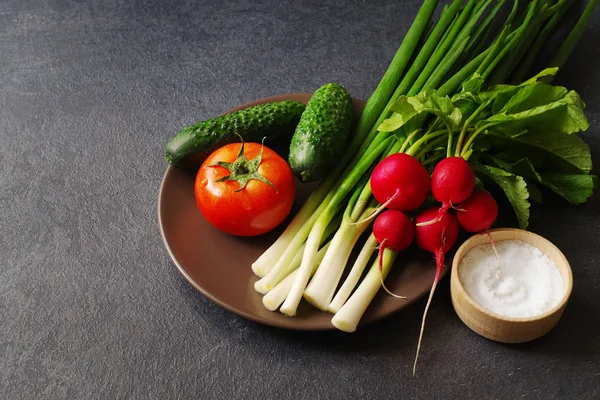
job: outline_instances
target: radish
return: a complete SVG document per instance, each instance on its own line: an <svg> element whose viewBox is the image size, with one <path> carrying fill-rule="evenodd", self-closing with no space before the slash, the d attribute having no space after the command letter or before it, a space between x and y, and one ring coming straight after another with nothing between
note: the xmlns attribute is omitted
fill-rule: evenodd
<svg viewBox="0 0 600 400"><path fill-rule="evenodd" d="M403 211L409 211L418 208L426 199L429 189L430 178L428 173L424 166L415 158L405 153L395 153L385 158L376 166L371 175L370 186L375 199L382 204L382 208L386 207L392 209Z"/></svg>
<svg viewBox="0 0 600 400"><path fill-rule="evenodd" d="M498 207L496 202L492 195L485 191L477 190L470 197L457 208L457 219L460 226L468 232L472 233L481 232L485 232L489 238L493 250L496 256L501 275L503 270L500 257L497 251L493 237L489 231L496 219L498 214Z"/></svg>
<svg viewBox="0 0 600 400"><path fill-rule="evenodd" d="M412 222L408 216L402 212L397 210L387 210L376 218L373 227L373 234L380 245L378 258L379 262L380 277L381 285L388 294L398 298L404 298L406 297L397 295L388 290L383 281L382 271L383 267L383 256L385 248L398 252L404 250L410 246L414 238L414 227Z"/></svg>
<svg viewBox="0 0 600 400"><path fill-rule="evenodd" d="M460 157L449 157L442 160L435 166L431 179L431 189L433 197L438 201L442 203L442 207L439 209L437 214L429 221L422 221L419 225L424 225L436 222L454 205L458 204L468 199L471 195L474 189L475 183L475 175L473 170L464 158Z"/></svg>
<svg viewBox="0 0 600 400"><path fill-rule="evenodd" d="M492 195L487 192L478 190L473 193L467 200L463 202L457 210L457 218L458 222L462 228L471 233L487 231L496 220L498 213L498 207L496 202Z"/></svg>
<svg viewBox="0 0 600 400"><path fill-rule="evenodd" d="M416 225L415 234L416 245L420 248L434 254L436 262L436 268L434 280L431 288L429 297L424 311L418 344L413 369L413 375L415 374L417 362L425 325L426 317L438 282L444 265L444 257L446 252L454 246L458 237L459 229L456 218L450 213L445 213L437 220L438 209L432 208L424 211L415 218ZM419 223L425 222L435 220L435 222L424 225L419 225Z"/></svg>

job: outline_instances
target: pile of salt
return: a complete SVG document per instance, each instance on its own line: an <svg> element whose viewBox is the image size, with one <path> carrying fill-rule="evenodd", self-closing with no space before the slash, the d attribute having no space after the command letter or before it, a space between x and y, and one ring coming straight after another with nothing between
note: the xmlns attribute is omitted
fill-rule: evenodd
<svg viewBox="0 0 600 400"><path fill-rule="evenodd" d="M556 265L549 257L536 247L519 240L507 240L495 243L501 262L500 266L491 244L475 246L464 256L459 265L459 278L467 294L477 303L484 308L494 313L507 317L523 318L540 315L558 305L565 292L565 286L564 281Z"/></svg>

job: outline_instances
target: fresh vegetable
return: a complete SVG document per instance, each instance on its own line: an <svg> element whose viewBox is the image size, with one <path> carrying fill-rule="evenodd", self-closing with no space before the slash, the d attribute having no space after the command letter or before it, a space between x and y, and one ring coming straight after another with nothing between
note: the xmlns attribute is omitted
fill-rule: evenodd
<svg viewBox="0 0 600 400"><path fill-rule="evenodd" d="M271 290L263 296L263 304L268 310L275 311L285 300L291 289L292 285L297 273L296 269L300 266L302 253L298 252L289 268L293 271L281 281ZM329 242L318 251L314 266L313 264L312 275L315 272L319 264L322 260L331 242Z"/></svg>
<svg viewBox="0 0 600 400"><path fill-rule="evenodd" d="M304 298L310 303L316 307L323 310L327 310L331 302L347 262L356 243L369 224L368 218L355 224L349 222L350 220L349 210L346 210L342 218L342 222L332 240L331 245L321 262L322 267L317 269L313 278L305 289L303 293ZM363 215L372 213L373 208L368 208ZM355 193L351 202L358 198L358 193Z"/></svg>
<svg viewBox="0 0 600 400"><path fill-rule="evenodd" d="M496 220L498 213L498 207L496 201L490 193L480 190L476 190L471 196L456 209L457 220L460 226L468 232L473 233L485 232L489 238L493 250L496 256L500 270L501 272L503 268L500 256L497 250L494 239L489 230Z"/></svg>
<svg viewBox="0 0 600 400"><path fill-rule="evenodd" d="M217 228L229 234L240 236L256 236L267 232L280 225L290 212L295 196L295 183L291 170L284 159L266 146L258 143L234 143L222 147L211 154L204 162L198 171L195 181L194 187L197 206L208 221Z"/></svg>
<svg viewBox="0 0 600 400"><path fill-rule="evenodd" d="M380 255L387 248L398 252L407 249L413 241L414 237L414 229L413 224L409 217L401 211L393 210L387 210L376 218L373 227L373 233L377 241L380 245Z"/></svg>
<svg viewBox="0 0 600 400"><path fill-rule="evenodd" d="M329 83L317 89L310 99L303 113L292 137L288 160L294 174L303 182L309 182L316 181L324 177L336 164L343 153L350 134L354 114L351 96L342 85L335 83Z"/></svg>
<svg viewBox="0 0 600 400"><path fill-rule="evenodd" d="M413 157L404 153L396 153L388 156L378 164L372 172L370 182L371 190L375 199L385 207L392 209L403 211L410 211L419 207L425 200L428 194L430 181L429 174L422 164Z"/></svg>
<svg viewBox="0 0 600 400"><path fill-rule="evenodd" d="M496 201L490 193L481 190L477 190L464 202L456 209L456 217L459 224L465 231L472 233L487 231L496 220L498 213L498 207Z"/></svg>
<svg viewBox="0 0 600 400"><path fill-rule="evenodd" d="M405 298L393 293L385 286L381 272L383 271L383 258L384 250L387 248L395 252L399 252L405 250L412 244L414 237L414 227L412 222L408 216L402 212L397 210L388 210L378 216L373 225L373 234L379 244L379 254L380 280L381 285L387 293L395 297Z"/></svg>
<svg viewBox="0 0 600 400"><path fill-rule="evenodd" d="M369 305L381 287L381 279L385 280L398 254L388 249L384 251L382 265L380 270L380 263L377 259L372 263L371 267L366 275L352 294L339 310L334 315L331 322L337 328L343 331L350 333L355 331L361 319Z"/></svg>
<svg viewBox="0 0 600 400"><path fill-rule="evenodd" d="M556 53L553 59L550 63L550 66L555 67L562 67L574 49L576 45L583 35L588 24L598 3L598 0L589 0L583 12L567 38L562 43L562 44ZM567 0L561 3L570 3ZM563 7L568 7L568 4L567 5Z"/></svg>
<svg viewBox="0 0 600 400"><path fill-rule="evenodd" d="M166 145L166 159L168 163L177 168L197 170L207 157L213 152L227 144L238 142L241 138L248 142L259 142L264 141L267 146L285 156L295 129L305 108L304 104L292 101L284 101L258 105L228 114L198 122L181 130Z"/></svg>
<svg viewBox="0 0 600 400"><path fill-rule="evenodd" d="M329 305L326 311L336 314L345 303L358 283L371 256L376 248L378 242L374 235L371 233L356 259L348 275ZM383 270L381 267L380 277Z"/></svg>
<svg viewBox="0 0 600 400"><path fill-rule="evenodd" d="M365 159L347 176L334 193L331 194L331 200L318 215L311 229L307 239L302 261L298 274L288 296L279 310L283 313L290 316L294 316L310 278L311 266L318 250L318 245L327 226L340 209L343 201L350 192L355 184L358 183L372 164L388 146L389 142L385 141L366 155ZM359 235L357 231L364 224L357 224L353 226L353 222L348 220L352 217L350 207L345 210L345 218L338 233L348 240L338 240L341 247L331 245L327 252L334 255L337 260L336 267L345 265L352 249L346 245L348 241L355 243ZM320 273L318 268L312 283L324 295L330 293L330 285L335 284L341 275L337 270ZM274 268L270 273L273 280L280 281L283 277L280 270ZM319 276L327 277L327 283L320 288ZM325 268L330 268L329 264L322 262ZM357 199L357 191L351 198Z"/></svg>
<svg viewBox="0 0 600 400"><path fill-rule="evenodd" d="M422 340L427 314L444 266L444 259L445 253L453 247L457 240L459 231L457 222L454 216L450 213L446 213L438 220L434 223L420 226L419 223L430 221L437 217L438 211L435 207L424 211L415 218L416 225L415 234L415 241L419 248L434 254L436 265L435 274L433 282L423 315L422 322L414 364L413 369L413 376L416 371L416 367Z"/></svg>
<svg viewBox="0 0 600 400"><path fill-rule="evenodd" d="M451 206L458 204L468 199L471 195L475 186L475 174L471 166L461 157L449 157L440 161L435 167L431 179L431 189L433 197L438 201L443 203L435 219L441 218Z"/></svg>
<svg viewBox="0 0 600 400"><path fill-rule="evenodd" d="M438 21L427 30L438 1L426 0L392 62L366 107L343 154L281 236L253 265L253 271L263 278L257 290L262 293L270 291L289 275L288 266L298 252L302 251L302 258L289 291L279 310L286 315L295 316L300 299L307 297L321 308L333 297L326 309L335 313L331 323L343 331L353 332L400 252L386 248L381 263L376 258L362 280L360 276L371 261L377 240L373 233L369 236L344 282L338 285L352 249L365 226L390 198L394 198L397 189L390 181L391 191L380 196L369 178L379 162L396 153L406 153L431 171L443 160L459 161L464 174L457 204L449 189L443 199L457 207L473 192L474 172L483 185L496 184L502 188L513 206L522 228L528 223L529 193L533 193L537 185L546 186L572 202L584 202L593 192L595 178L589 175L591 168L589 149L577 134L587 128L587 121L583 113L583 104L575 92L544 83L557 73L557 69L547 69L517 85L503 84L525 69L520 64L530 49L536 50L549 37L547 27L556 25L565 11L568 1L537 0L527 3L522 11L515 2L503 24L499 21L501 1L456 0L442 10ZM435 251L438 264L424 319L439 278L443 253L455 242L458 225L451 209L437 221L437 209L433 208L414 221L420 225L427 216L432 223L415 228L435 233L436 227L448 224L443 234L439 231L437 242L421 240L421 247ZM343 218L321 262L321 248L325 230L341 212ZM494 38L491 28L502 24ZM575 29L582 30L579 22Z"/></svg>

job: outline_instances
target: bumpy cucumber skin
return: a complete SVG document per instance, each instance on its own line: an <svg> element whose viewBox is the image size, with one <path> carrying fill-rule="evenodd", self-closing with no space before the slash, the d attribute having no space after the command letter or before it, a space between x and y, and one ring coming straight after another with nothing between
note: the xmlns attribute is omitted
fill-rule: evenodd
<svg viewBox="0 0 600 400"><path fill-rule="evenodd" d="M323 178L337 163L342 155L347 144L352 126L354 113L351 96L344 87L336 83L328 83L317 90L310 99L296 129L290 145L290 151L288 161L293 172L301 182L312 182Z"/></svg>
<svg viewBox="0 0 600 400"><path fill-rule="evenodd" d="M303 103L292 101L283 101L257 105L243 110L198 122L181 130L167 144L165 153L167 162L175 168L197 170L205 159L214 151L224 145L240 141L240 136L247 142L261 142L265 138L264 144L286 158L290 142L305 107Z"/></svg>

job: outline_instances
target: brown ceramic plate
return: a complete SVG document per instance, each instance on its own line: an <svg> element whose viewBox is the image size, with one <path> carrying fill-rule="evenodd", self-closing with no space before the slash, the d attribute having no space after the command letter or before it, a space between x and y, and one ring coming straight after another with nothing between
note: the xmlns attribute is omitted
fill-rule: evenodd
<svg viewBox="0 0 600 400"><path fill-rule="evenodd" d="M193 189L194 174L168 167L161 185L158 203L159 223L162 236L167 249L179 271L193 286L214 303L242 317L267 325L298 330L324 330L335 329L331 323L332 314L316 310L303 301L296 317L291 318L264 308L261 295L254 291L253 286L257 278L251 270L251 264L272 244L282 231L283 227L259 237L245 238L230 236L215 229L206 221L196 207ZM393 292L407 296L407 300L399 300L380 292L369 307L361 321L361 325L376 321L406 307L429 291L434 275L434 269L431 265L431 256L418 251L407 251L399 257L386 283ZM306 93L275 96L259 100L234 108L230 112L267 102L291 100L307 103L311 95ZM295 205L292 215L297 211L316 185L298 184ZM364 101L353 100L357 114L363 109Z"/></svg>

